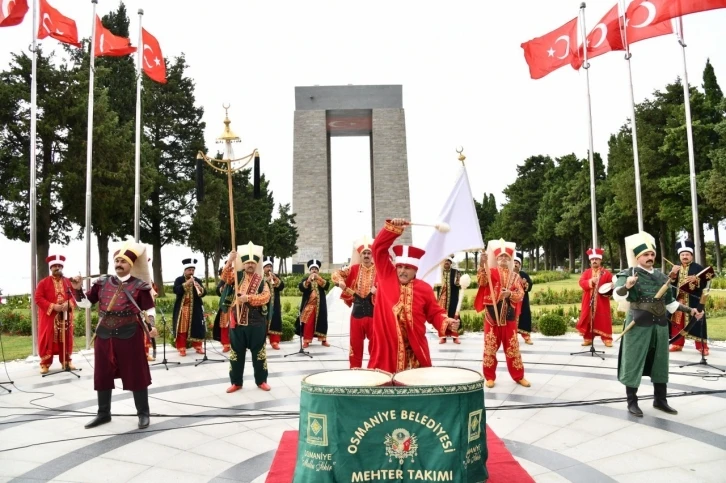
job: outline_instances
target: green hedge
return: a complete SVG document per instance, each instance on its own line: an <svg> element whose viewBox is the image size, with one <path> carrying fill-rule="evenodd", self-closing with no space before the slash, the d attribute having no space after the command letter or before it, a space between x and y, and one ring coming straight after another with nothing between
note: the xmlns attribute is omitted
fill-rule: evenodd
<svg viewBox="0 0 726 483"><path fill-rule="evenodd" d="M548 287L547 290L535 292L530 292L530 305L543 305L564 304L579 303L582 299L582 291L577 289L564 289L555 291Z"/></svg>
<svg viewBox="0 0 726 483"><path fill-rule="evenodd" d="M570 272L564 271L541 271L529 273L534 285L535 284L542 284L550 282L557 281L568 280L571 276Z"/></svg>
<svg viewBox="0 0 726 483"><path fill-rule="evenodd" d="M547 313L538 318L538 326L539 332L546 336L558 336L563 335L567 332L568 324L567 320L564 316L554 313Z"/></svg>

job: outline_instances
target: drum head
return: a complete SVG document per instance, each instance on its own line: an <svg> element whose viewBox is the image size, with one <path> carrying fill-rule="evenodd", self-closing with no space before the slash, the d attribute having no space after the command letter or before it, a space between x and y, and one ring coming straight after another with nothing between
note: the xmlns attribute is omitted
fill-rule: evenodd
<svg viewBox="0 0 726 483"><path fill-rule="evenodd" d="M450 385L474 383L483 380L482 375L476 371L462 368L446 367L427 367L407 370L397 373L394 377L394 383L409 386L433 386Z"/></svg>
<svg viewBox="0 0 726 483"><path fill-rule="evenodd" d="M598 288L598 292L602 295L608 295L613 292L614 287L614 283L610 282L606 283L605 283Z"/></svg>
<svg viewBox="0 0 726 483"><path fill-rule="evenodd" d="M321 386L350 387L373 387L386 385L391 383L391 374L384 371L363 369L356 370L340 370L323 372L310 375L304 378L303 382L310 385Z"/></svg>

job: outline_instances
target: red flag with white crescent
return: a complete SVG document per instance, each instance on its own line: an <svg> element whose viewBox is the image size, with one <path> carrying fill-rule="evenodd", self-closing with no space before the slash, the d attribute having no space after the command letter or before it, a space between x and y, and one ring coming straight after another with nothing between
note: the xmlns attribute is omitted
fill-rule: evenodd
<svg viewBox="0 0 726 483"><path fill-rule="evenodd" d="M40 0L39 7L40 5L39 14L40 22L39 22L37 38L42 39L49 36L63 43L69 44L80 48L81 46L78 38L78 34L76 24L74 20L63 15L49 4L46 0Z"/></svg>
<svg viewBox="0 0 726 483"><path fill-rule="evenodd" d="M525 59L529 67L531 79L538 79L565 65L570 64L575 57L577 42L577 17L560 27L545 35L520 44L524 51Z"/></svg>
<svg viewBox="0 0 726 483"><path fill-rule="evenodd" d="M626 38L628 44L632 44L639 41L663 35L675 33L670 18L661 22L654 22L655 16L651 16L652 11L657 13L657 10L652 10L653 6L643 5L646 1L649 5L651 2L647 0L634 0L630 5L625 14Z"/></svg>
<svg viewBox="0 0 726 483"><path fill-rule="evenodd" d="M0 0L0 27L7 27L19 25L23 20L29 9L27 0Z"/></svg>
<svg viewBox="0 0 726 483"><path fill-rule="evenodd" d="M114 35L111 31L105 28L102 23L100 18L96 15L96 29L94 42L95 56L124 56L136 52L136 47L131 46L131 41L127 38Z"/></svg>
<svg viewBox="0 0 726 483"><path fill-rule="evenodd" d="M726 8L726 0L635 0L627 7L627 17L633 20L630 26L634 28L640 28L660 23L677 17L681 17L686 15L715 9Z"/></svg>
<svg viewBox="0 0 726 483"><path fill-rule="evenodd" d="M159 83L167 83L165 61L157 39L152 35L142 28L142 44L141 60L143 69L149 78Z"/></svg>

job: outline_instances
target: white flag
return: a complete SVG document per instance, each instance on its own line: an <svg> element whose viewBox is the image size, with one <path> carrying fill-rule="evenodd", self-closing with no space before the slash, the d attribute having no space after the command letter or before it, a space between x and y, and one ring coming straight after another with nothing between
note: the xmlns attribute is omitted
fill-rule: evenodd
<svg viewBox="0 0 726 483"><path fill-rule="evenodd" d="M466 169L462 166L457 180L436 222L447 222L451 229L445 233L435 231L425 246L426 253L421 259L417 277L432 285L438 282L440 275L440 264L450 255L460 251L481 249L485 248Z"/></svg>

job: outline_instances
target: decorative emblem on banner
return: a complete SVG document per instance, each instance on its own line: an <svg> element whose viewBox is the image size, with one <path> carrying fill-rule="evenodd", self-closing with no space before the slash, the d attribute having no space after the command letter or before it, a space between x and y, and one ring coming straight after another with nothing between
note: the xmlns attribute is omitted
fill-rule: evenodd
<svg viewBox="0 0 726 483"><path fill-rule="evenodd" d="M481 436L481 432L482 410L481 409L469 413L468 436L468 441L470 442L480 438Z"/></svg>
<svg viewBox="0 0 726 483"><path fill-rule="evenodd" d="M414 462L414 457L417 456L417 448L418 450L417 438L415 434L411 434L405 429L400 428L393 431L391 435L385 435L386 456L389 456L389 462L392 462L392 458L396 458L399 460L399 464L403 465L405 458L410 457Z"/></svg>
<svg viewBox="0 0 726 483"><path fill-rule="evenodd" d="M327 416L322 414L309 413L308 416L307 441L308 444L322 446L328 446L327 423Z"/></svg>

